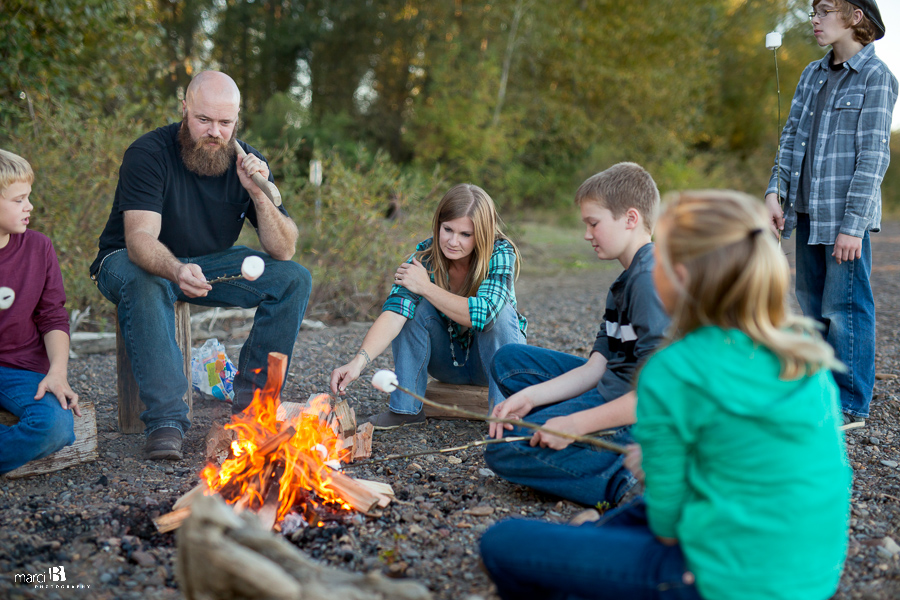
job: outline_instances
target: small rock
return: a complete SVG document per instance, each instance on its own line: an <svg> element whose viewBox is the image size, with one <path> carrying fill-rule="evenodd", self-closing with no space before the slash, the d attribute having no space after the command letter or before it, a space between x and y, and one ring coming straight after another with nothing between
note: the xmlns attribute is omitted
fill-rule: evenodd
<svg viewBox="0 0 900 600"><path fill-rule="evenodd" d="M103 573L100 577L101 584L102 583L108 583L113 580L113 576L112 574L107 572L108 573Z"/></svg>
<svg viewBox="0 0 900 600"><path fill-rule="evenodd" d="M490 469L486 468L479 468L478 470L478 474L483 477L494 477L495 473Z"/></svg>
<svg viewBox="0 0 900 600"><path fill-rule="evenodd" d="M427 462L433 462L435 461L435 457L432 455L426 455L425 460Z"/></svg>
<svg viewBox="0 0 900 600"><path fill-rule="evenodd" d="M877 446L881 444L881 440L877 437L873 436L869 437L869 443L872 445Z"/></svg>
<svg viewBox="0 0 900 600"><path fill-rule="evenodd" d="M886 536L881 541L881 547L887 550L893 555L900 554L900 547L894 539L890 537Z"/></svg>
<svg viewBox="0 0 900 600"><path fill-rule="evenodd" d="M900 464L898 464L898 462L891 460L880 460L881 464L888 467L893 468L897 468Z"/></svg>
<svg viewBox="0 0 900 600"><path fill-rule="evenodd" d="M455 456L447 456L447 461L451 464L457 465L462 463L462 459L459 458Z"/></svg>
<svg viewBox="0 0 900 600"><path fill-rule="evenodd" d="M494 508L489 506L477 506L472 508L464 510L463 513L468 515L477 516L491 516L494 512Z"/></svg>
<svg viewBox="0 0 900 600"><path fill-rule="evenodd" d="M145 568L154 566L156 563L156 559L153 555L148 552L142 551L136 551L132 553L131 558L135 563Z"/></svg>
<svg viewBox="0 0 900 600"><path fill-rule="evenodd" d="M411 471L418 472L422 471L422 466L417 463L413 462L412 462L408 464L406 468Z"/></svg>

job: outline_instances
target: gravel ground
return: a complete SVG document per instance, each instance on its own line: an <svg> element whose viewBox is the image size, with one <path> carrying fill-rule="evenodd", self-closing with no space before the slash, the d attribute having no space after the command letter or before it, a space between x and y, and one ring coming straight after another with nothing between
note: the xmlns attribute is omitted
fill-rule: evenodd
<svg viewBox="0 0 900 600"><path fill-rule="evenodd" d="M117 433L115 390L115 360L113 355L93 355L71 361L70 381L79 393L97 406L100 460L34 479L0 480L0 598L112 598L157 599L181 597L174 578L175 535L156 533L150 519L169 510L175 500L195 485L204 459L204 436L213 422L227 419L229 406L195 399L195 421L185 440L185 460L173 463L150 463L141 459L143 436ZM339 525L308 530L291 540L314 558L355 571L381 570L394 576L414 578L426 584L439 599L494 599L492 584L478 566L477 539L490 524L513 514L565 522L582 507L506 483L487 470L478 448L451 455L432 455L360 467L353 473L392 484L398 498L377 519L352 518ZM900 560L893 542L900 542L900 388L898 352L900 339L900 223L890 223L873 241L876 263L873 276L879 320L877 371L892 377L878 381L868 426L848 434L850 458L855 472L849 556L837 598L891 599L900 597ZM517 287L521 308L531 322L529 343L582 355L589 351L607 288L620 269L592 263L589 269L560 269L544 277L522 276ZM303 401L312 392L326 391L330 371L353 355L367 327L364 323L301 331L286 389L286 399ZM481 438L487 428L478 422L429 421L427 425L375 434L374 456L459 445ZM86 587L55 591L14 583L16 573L40 573L64 565L67 584ZM351 388L351 399L361 417L384 409L385 397L360 381ZM391 367L390 357L378 357L377 367Z"/></svg>

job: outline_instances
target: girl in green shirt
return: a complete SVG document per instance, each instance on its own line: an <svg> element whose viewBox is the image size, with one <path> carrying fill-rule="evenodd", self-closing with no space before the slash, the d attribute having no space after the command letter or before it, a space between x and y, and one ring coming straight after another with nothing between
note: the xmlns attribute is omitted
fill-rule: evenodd
<svg viewBox="0 0 900 600"><path fill-rule="evenodd" d="M850 472L840 431L836 388L829 369L836 367L832 350L819 337L811 321L792 315L785 300L791 275L785 257L767 229L764 207L756 200L731 191L684 192L668 205L657 226L655 283L660 299L673 320L668 342L648 360L638 378L635 436L641 445L632 447L626 463L646 485L645 497L580 527L516 520L499 523L482 538L482 556L502 598L665 598L825 600L835 592L845 559L849 512Z"/></svg>

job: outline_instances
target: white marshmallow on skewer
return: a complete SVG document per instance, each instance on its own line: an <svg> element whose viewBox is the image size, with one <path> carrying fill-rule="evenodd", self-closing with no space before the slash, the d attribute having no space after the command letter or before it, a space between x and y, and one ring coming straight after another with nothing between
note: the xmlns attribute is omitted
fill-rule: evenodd
<svg viewBox="0 0 900 600"><path fill-rule="evenodd" d="M766 48L770 50L774 50L780 48L782 44L782 34L778 32L771 32L766 35Z"/></svg>
<svg viewBox="0 0 900 600"><path fill-rule="evenodd" d="M11 288L5 287L0 287L0 310L5 310L9 308L13 303L15 299L15 292Z"/></svg>
<svg viewBox="0 0 900 600"><path fill-rule="evenodd" d="M253 255L245 258L242 263L241 273L244 278L249 281L253 281L259 278L263 274L265 267L264 261L261 257Z"/></svg>
<svg viewBox="0 0 900 600"><path fill-rule="evenodd" d="M372 385L377 389L386 393L391 393L396 389L399 382L396 375L393 371L382 369L375 373L372 378Z"/></svg>

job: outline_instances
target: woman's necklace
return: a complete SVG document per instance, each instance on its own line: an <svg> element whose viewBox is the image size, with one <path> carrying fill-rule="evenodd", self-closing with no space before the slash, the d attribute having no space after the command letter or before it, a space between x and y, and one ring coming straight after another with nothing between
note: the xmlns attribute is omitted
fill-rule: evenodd
<svg viewBox="0 0 900 600"><path fill-rule="evenodd" d="M467 345L466 350L465 358L463 363L459 364L456 358L454 346L453 341L453 329L451 323L448 327L448 332L450 335L450 349L452 362L454 367L459 367L464 366L467 362L469 357L469 353L471 346L471 342ZM471 328L468 333L469 338L471 338Z"/></svg>

